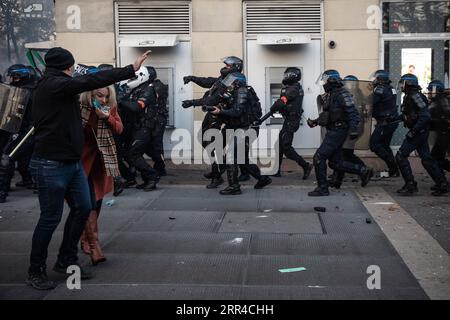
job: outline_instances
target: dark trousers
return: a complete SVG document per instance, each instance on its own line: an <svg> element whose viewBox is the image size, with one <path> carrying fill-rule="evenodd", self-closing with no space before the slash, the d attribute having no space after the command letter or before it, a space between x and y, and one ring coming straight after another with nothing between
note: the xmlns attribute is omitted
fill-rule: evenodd
<svg viewBox="0 0 450 320"><path fill-rule="evenodd" d="M438 133L437 136L435 143L431 151L431 154L433 158L437 161L439 165L442 169L447 171L450 172L450 162L447 158L447 153L450 148L450 132L445 132L447 133Z"/></svg>
<svg viewBox="0 0 450 320"><path fill-rule="evenodd" d="M214 138L210 141L203 140L206 131L210 129L215 129L220 130L222 126L222 122L216 117L209 113L206 113L204 118L202 122L202 147L205 148L214 142ZM213 150L209 156L212 161L211 168L213 178L219 178L225 170L225 165L223 160L222 164L216 159L216 155ZM223 129L222 131L222 136L225 144L225 134Z"/></svg>
<svg viewBox="0 0 450 320"><path fill-rule="evenodd" d="M285 120L282 128L279 134L279 171L280 171L281 166L284 155L289 159L294 161L304 169L308 167L308 163L298 154L292 144L294 137L295 133L299 128L300 121L291 121Z"/></svg>
<svg viewBox="0 0 450 320"><path fill-rule="evenodd" d="M32 248L30 258L30 265L29 272L38 272L46 268L46 261L48 253L48 246L54 232L61 220L65 199L70 207L70 212L65 224L64 231L63 240L59 250L58 259L63 265L70 265L78 263L77 250L77 245L84 228L92 207L89 186L81 161L67 162L63 162L37 158L33 158L30 163L30 170L36 182L39 193L39 201L41 213L40 218L34 232L32 240Z"/></svg>
<svg viewBox="0 0 450 320"><path fill-rule="evenodd" d="M389 169L392 169L396 167L396 163L394 155L390 146L392 138L399 125L397 122L392 124L384 125L377 125L371 136L370 143L370 148L372 152L373 152L385 162Z"/></svg>
<svg viewBox="0 0 450 320"><path fill-rule="evenodd" d="M249 150L252 142L247 136L243 137L237 136L233 136L234 141L233 145L234 149L233 154L233 159L232 163L227 162L226 164L227 176L229 185L239 185L238 176L238 172L239 166L244 167L245 171L258 181L262 179L261 171L257 165L249 163ZM238 157L238 150L245 150L244 159L243 164Z"/></svg>
<svg viewBox="0 0 450 320"><path fill-rule="evenodd" d="M328 188L327 173L327 160L328 160L330 168L336 170L341 176L345 173L361 174L363 167L362 165L343 160L342 157L342 147L348 135L348 129L342 128L336 128L334 129L328 130L321 145L314 155L314 161L316 177L319 187L324 188Z"/></svg>
<svg viewBox="0 0 450 320"><path fill-rule="evenodd" d="M154 162L153 168L158 172L165 171L164 149L163 142L165 129L166 127L166 123L158 123L154 129L152 129L152 137L151 142L148 149L146 153Z"/></svg>
<svg viewBox="0 0 450 320"><path fill-rule="evenodd" d="M33 151L35 138L32 136L27 139L11 158L4 158L9 160L0 164L0 194L5 197L8 193L10 186L11 181L14 175L15 167L15 163L17 162L19 172L24 182L32 182L32 176L29 170L29 165ZM10 136L10 140L4 150L5 154L6 155L13 151L16 146L17 146L26 134L20 134L16 139L12 141Z"/></svg>
<svg viewBox="0 0 450 320"><path fill-rule="evenodd" d="M131 163L141 174L144 181L156 180L157 173L156 172L143 157L145 153L151 145L153 137L152 138L151 129L144 127L136 129L133 133L133 136L131 145L129 151L129 159Z"/></svg>
<svg viewBox="0 0 450 320"><path fill-rule="evenodd" d="M128 157L129 155L129 150L131 143L131 133L127 131L130 129L125 128L121 135L114 135L115 144L116 144L118 164L119 168L120 174L126 181L131 181L136 179L136 173L134 168L131 164L131 162Z"/></svg>
<svg viewBox="0 0 450 320"><path fill-rule="evenodd" d="M446 178L443 171L431 155L428 143L429 131L424 129L422 132L417 134L411 139L405 138L396 156L397 163L403 178L404 178L405 182L410 184L415 182L411 166L408 160L409 155L414 151L417 150L423 166L436 184L442 184L446 182Z"/></svg>

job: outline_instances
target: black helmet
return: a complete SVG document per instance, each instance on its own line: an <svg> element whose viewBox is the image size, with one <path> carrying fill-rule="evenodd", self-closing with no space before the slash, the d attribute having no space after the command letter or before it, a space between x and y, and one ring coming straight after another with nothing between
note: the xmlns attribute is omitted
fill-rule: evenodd
<svg viewBox="0 0 450 320"><path fill-rule="evenodd" d="M299 68L295 67L288 67L284 72L282 83L285 85L292 84L300 81L302 76L301 71Z"/></svg>
<svg viewBox="0 0 450 320"><path fill-rule="evenodd" d="M223 63L227 65L227 67L223 67L220 71L222 77L225 78L228 74L236 72L242 72L243 67L243 63L242 59L239 58L234 56L230 56L222 59Z"/></svg>
<svg viewBox="0 0 450 320"><path fill-rule="evenodd" d="M347 81L359 81L359 80L356 76L352 75L349 75L343 78L345 79L342 80Z"/></svg>
<svg viewBox="0 0 450 320"><path fill-rule="evenodd" d="M398 90L403 92L408 90L409 89L421 90L421 88L419 84L417 76L416 76L413 74L404 74L400 79L398 85Z"/></svg>
<svg viewBox="0 0 450 320"><path fill-rule="evenodd" d="M434 98L437 95L441 94L445 92L445 84L438 80L434 80L430 82L427 88L428 94L430 98Z"/></svg>
<svg viewBox="0 0 450 320"><path fill-rule="evenodd" d="M385 84L390 84L391 82L389 78L390 78L390 73L385 70L378 70L369 76L369 80L371 80L374 85Z"/></svg>
<svg viewBox="0 0 450 320"><path fill-rule="evenodd" d="M154 81L157 77L157 73L154 67L150 66L145 67L147 68L149 75L149 80L148 80L150 83Z"/></svg>
<svg viewBox="0 0 450 320"><path fill-rule="evenodd" d="M29 67L24 66L26 65L20 64L15 64L10 66L7 70L6 76L11 78L18 79L18 80L11 82L16 82L30 79L32 76L32 72Z"/></svg>
<svg viewBox="0 0 450 320"><path fill-rule="evenodd" d="M331 69L327 70L320 75L316 82L316 84L324 86L323 87L326 92L330 92L333 88L342 87L343 85L341 77L338 71Z"/></svg>

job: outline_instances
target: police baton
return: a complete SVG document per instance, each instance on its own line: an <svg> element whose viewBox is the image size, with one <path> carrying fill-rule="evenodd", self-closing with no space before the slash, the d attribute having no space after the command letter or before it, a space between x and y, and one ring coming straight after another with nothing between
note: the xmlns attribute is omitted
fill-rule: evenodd
<svg viewBox="0 0 450 320"><path fill-rule="evenodd" d="M10 158L12 158L17 151L28 138L33 134L35 129L34 127L34 125L20 142L8 156Z"/></svg>

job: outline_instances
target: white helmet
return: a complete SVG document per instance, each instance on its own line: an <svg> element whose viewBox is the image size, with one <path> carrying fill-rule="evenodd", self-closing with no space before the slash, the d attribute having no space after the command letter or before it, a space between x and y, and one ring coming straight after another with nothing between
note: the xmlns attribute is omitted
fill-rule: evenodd
<svg viewBox="0 0 450 320"><path fill-rule="evenodd" d="M142 84L148 81L150 77L148 70L145 66L141 66L141 68L135 73L135 77L132 78L124 81L121 81L119 85L120 86L126 85L130 90L132 90L136 88Z"/></svg>

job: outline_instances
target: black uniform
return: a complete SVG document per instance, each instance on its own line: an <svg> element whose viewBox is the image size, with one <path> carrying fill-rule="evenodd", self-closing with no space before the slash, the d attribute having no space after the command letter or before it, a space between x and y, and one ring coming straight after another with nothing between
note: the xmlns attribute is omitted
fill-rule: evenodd
<svg viewBox="0 0 450 320"><path fill-rule="evenodd" d="M222 88L222 77L203 77L189 76L189 81L191 81L203 88L209 88L201 99L196 99L189 101L189 106L203 106L208 105L208 99L218 95ZM220 116L211 114L212 113L207 112L202 122L202 138L208 129L214 129L221 130L223 123ZM212 183L207 186L213 188L218 186L223 182L221 175L225 170L225 166L217 163L215 159L215 154L212 153L210 156L212 160L212 170L209 177L213 179ZM202 141L202 147L205 148L215 141L212 138L212 141Z"/></svg>
<svg viewBox="0 0 450 320"><path fill-rule="evenodd" d="M431 100L430 108L431 122L431 130L436 132L437 137L431 152L432 157L436 160L442 169L450 172L450 162L447 158L447 153L450 149L450 103L448 95L445 93L439 93L436 97Z"/></svg>
<svg viewBox="0 0 450 320"><path fill-rule="evenodd" d="M337 83L332 85L332 88L329 93L325 95L324 110L315 122L319 125L327 128L327 132L321 145L314 155L314 163L318 189L308 194L311 196L319 196L328 195L327 166L326 162L328 159L330 168L337 170L339 175L343 175L346 172L360 175L364 185L366 185L372 174L372 170L362 165L342 160L342 147L350 131L351 134L356 132L355 139L357 136L357 128L360 121L360 115L354 104L352 96L347 90L342 87L342 84Z"/></svg>
<svg viewBox="0 0 450 320"><path fill-rule="evenodd" d="M390 147L391 141L394 134L399 125L396 119L398 118L397 103L397 94L395 89L389 84L379 84L374 88L373 112L373 116L376 120L376 126L371 136L370 143L370 150L373 152L385 162L389 170L390 176L398 176L398 168L392 151Z"/></svg>
<svg viewBox="0 0 450 320"><path fill-rule="evenodd" d="M141 173L144 183L137 187L149 191L155 188L157 179L157 174L156 172L143 157L144 154L148 149L152 142L153 137L152 134L153 121L152 116L152 110L154 110L156 105L156 97L154 91L147 82L142 84L131 92L129 99L126 101L122 101L122 105L126 108L136 113L136 118L133 126L132 139L128 157L132 165Z"/></svg>
<svg viewBox="0 0 450 320"><path fill-rule="evenodd" d="M433 195L440 195L448 191L447 181L443 172L436 161L431 155L428 143L430 119L430 114L428 108L428 99L417 89L411 89L406 91L402 106L402 111L405 127L410 129L396 156L396 160L403 178L405 182L405 186L396 192L403 195L411 194L417 191L417 183L414 179L413 173L408 159L409 155L416 149L424 167L436 184L439 190L433 192Z"/></svg>
<svg viewBox="0 0 450 320"><path fill-rule="evenodd" d="M297 82L289 85L284 85L280 94L280 98L272 106L270 110L271 113L279 112L284 118L284 122L279 135L279 166L278 173L279 175L283 157L283 155L292 160L302 167L305 173L304 178L305 180L312 169L312 165L304 160L295 150L292 145L294 136L299 128L301 119L303 112L302 103L303 105L304 92L301 83Z"/></svg>
<svg viewBox="0 0 450 320"><path fill-rule="evenodd" d="M29 136L17 151L11 158L7 159L7 155L14 150L16 146L20 143L32 127L31 109L32 101L32 93L35 86L35 81L32 79L28 81L20 81L16 86L28 91L28 100L19 132L16 134L9 134L9 138L2 151L4 159L0 168L0 202L4 202L8 194L11 181L14 175L16 161L17 163L17 168L22 178L22 182L18 183L18 186L33 187L33 180L30 172L29 171L29 165L33 152L35 141L34 135Z"/></svg>
<svg viewBox="0 0 450 320"><path fill-rule="evenodd" d="M151 109L148 109L147 114L150 120L150 125L152 136L151 142L146 153L149 155L154 162L154 168L159 176L162 176L166 174L165 166L163 141L164 135L168 120L167 97L166 87L160 80L156 79L149 86L153 91L156 98L156 102Z"/></svg>
<svg viewBox="0 0 450 320"><path fill-rule="evenodd" d="M242 129L244 134L250 127L248 104L248 89L245 83L238 84L235 81L234 86L227 99L223 99L221 102L221 109L220 116L225 124L225 130L234 130ZM237 134L233 136L233 159L227 159L226 167L228 182L228 187L221 191L220 193L226 195L235 195L241 193L238 177L238 171L240 159L238 159L238 150L246 150L249 146L246 136ZM255 164L246 163L247 160L244 152L244 164L249 174L258 180L255 189L260 189L267 185L271 182L271 179L266 176L262 176L259 167ZM234 73L235 76L245 79L245 76L239 73Z"/></svg>

